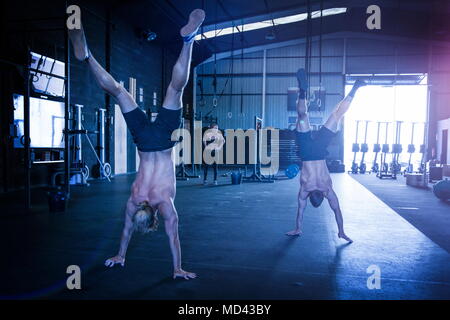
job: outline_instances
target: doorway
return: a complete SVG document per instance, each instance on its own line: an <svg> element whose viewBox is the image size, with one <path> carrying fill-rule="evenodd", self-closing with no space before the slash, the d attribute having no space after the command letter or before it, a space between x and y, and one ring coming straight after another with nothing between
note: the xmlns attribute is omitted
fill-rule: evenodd
<svg viewBox="0 0 450 320"><path fill-rule="evenodd" d="M404 165L409 161L408 146L412 142L415 146L415 152L412 156L411 162L415 170L419 167L422 156L419 152L421 143L423 145L427 106L427 74L410 74L406 75L348 75L345 89L347 95L357 77L363 77L369 85L359 89L344 119L344 162L347 167L351 167L354 155L352 151L352 143L364 143L365 126L367 120L368 126L366 142L370 148L364 159L369 169L374 159L373 146L377 142L378 130L378 122L382 122L378 139L378 143L382 144L387 143L392 151L392 145L395 141L397 122L401 122L400 142L403 150L398 161ZM358 136L356 138L356 122L360 120ZM355 161L359 163L362 155L358 153ZM388 154L387 161L391 161L392 155ZM386 131L386 123L388 123L388 127ZM413 133L413 123L415 123Z"/></svg>

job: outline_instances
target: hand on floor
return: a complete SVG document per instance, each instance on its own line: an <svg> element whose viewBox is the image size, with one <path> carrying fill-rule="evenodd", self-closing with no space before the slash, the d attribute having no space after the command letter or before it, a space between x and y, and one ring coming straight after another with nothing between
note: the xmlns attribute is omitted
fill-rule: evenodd
<svg viewBox="0 0 450 320"><path fill-rule="evenodd" d="M302 234L302 231L299 229L295 229L295 230L287 232L286 235L291 236L298 236Z"/></svg>
<svg viewBox="0 0 450 320"><path fill-rule="evenodd" d="M126 260L122 257L117 255L117 256L110 258L105 261L105 266L109 267L113 267L116 264L120 264L123 268Z"/></svg>
<svg viewBox="0 0 450 320"><path fill-rule="evenodd" d="M354 241L348 237L345 233L338 233L338 237L343 239L349 242L350 243L351 243Z"/></svg>
<svg viewBox="0 0 450 320"><path fill-rule="evenodd" d="M178 277L179 277L183 278L187 280L196 278L198 276L194 273L188 272L181 269L174 271L173 278L174 279Z"/></svg>

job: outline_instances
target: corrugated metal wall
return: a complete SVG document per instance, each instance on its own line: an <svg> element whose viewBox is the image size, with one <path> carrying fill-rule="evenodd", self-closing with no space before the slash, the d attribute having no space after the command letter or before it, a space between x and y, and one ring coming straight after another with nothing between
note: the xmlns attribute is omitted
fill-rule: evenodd
<svg viewBox="0 0 450 320"><path fill-rule="evenodd" d="M352 38L338 38L322 40L321 78L323 86L327 92L324 112L317 112L310 115L323 122L337 103L344 97L344 75L352 73L426 73L428 68L428 49L426 45L394 41ZM235 55L231 58L227 58L213 62L209 62L197 67L197 79L202 81L203 93L197 85L196 96L196 111L206 115L217 117L221 128L243 129L254 128L254 116L262 117L263 60L264 50ZM289 125L289 117L296 117L296 113L287 109L287 88L297 86L295 75L297 69L305 66L305 43L266 50L266 103L264 125L286 130ZM319 42L315 41L312 45L311 72L311 87L319 87ZM218 105L213 107L214 88L213 82L214 69L218 75L217 87ZM340 145L329 152L336 158L341 158L342 151ZM337 142L342 146L342 135Z"/></svg>
<svg viewBox="0 0 450 320"><path fill-rule="evenodd" d="M442 132L438 126L438 122L450 118L450 48L436 45L432 47L432 54L430 63L431 67L430 75L428 80L431 86L430 99L430 113L428 138L429 140L428 156L430 157L434 155L436 159L441 159ZM447 159L447 163L449 163L449 159Z"/></svg>

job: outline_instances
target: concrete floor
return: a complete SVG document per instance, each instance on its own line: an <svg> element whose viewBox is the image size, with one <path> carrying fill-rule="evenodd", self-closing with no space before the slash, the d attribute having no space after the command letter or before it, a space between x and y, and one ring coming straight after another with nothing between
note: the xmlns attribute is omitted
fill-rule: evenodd
<svg viewBox="0 0 450 320"><path fill-rule="evenodd" d="M406 177L399 175L396 180L390 179L379 179L373 174L357 175L349 175L355 179L386 204L429 238L449 253L450 253L450 202L444 202L435 197L432 191L432 184L430 184L429 189L424 189L413 187L406 185Z"/></svg>
<svg viewBox="0 0 450 320"><path fill-rule="evenodd" d="M112 183L101 182L74 191L69 211L64 214L40 214L30 217L3 218L1 238L4 252L1 265L0 298L103 299L450 299L450 255L433 242L347 174L334 174L335 189L340 197L348 235L356 241L349 245L337 238L334 218L326 203L319 209L307 208L304 221L304 235L299 238L288 238L283 234L292 228L296 209L297 180L278 181L274 184L262 184L250 183L238 186L226 185L229 180L224 178L217 187L203 187L198 179L179 183L176 203L180 217L180 232L184 269L198 273L199 279L187 281L171 279L171 259L168 243L162 227L156 234L136 235L131 242L125 268L119 267L108 269L102 265L105 259L116 254L122 225L123 210L133 176L116 177ZM80 265L82 272L82 290L69 291L65 287L66 267L73 264ZM367 267L377 265L381 271L381 290L367 289Z"/></svg>

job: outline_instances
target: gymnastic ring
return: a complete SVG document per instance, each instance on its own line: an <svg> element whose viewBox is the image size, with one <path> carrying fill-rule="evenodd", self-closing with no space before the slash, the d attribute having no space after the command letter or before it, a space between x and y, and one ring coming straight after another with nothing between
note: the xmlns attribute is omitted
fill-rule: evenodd
<svg viewBox="0 0 450 320"><path fill-rule="evenodd" d="M316 103L319 109L320 107L321 109L322 103L322 102L320 98L317 98Z"/></svg>
<svg viewBox="0 0 450 320"><path fill-rule="evenodd" d="M19 140L22 145L25 146L25 137L23 134L20 138L20 140ZM29 136L28 141L29 141L29 145L31 145L31 139Z"/></svg>
<svg viewBox="0 0 450 320"><path fill-rule="evenodd" d="M112 171L111 165L108 163L104 163L103 166L99 167L101 168L101 173L104 177L108 177L108 179L111 175Z"/></svg>
<svg viewBox="0 0 450 320"><path fill-rule="evenodd" d="M81 169L81 173L83 177L84 181L87 181L89 177L90 173L89 167L86 165L82 168Z"/></svg>

